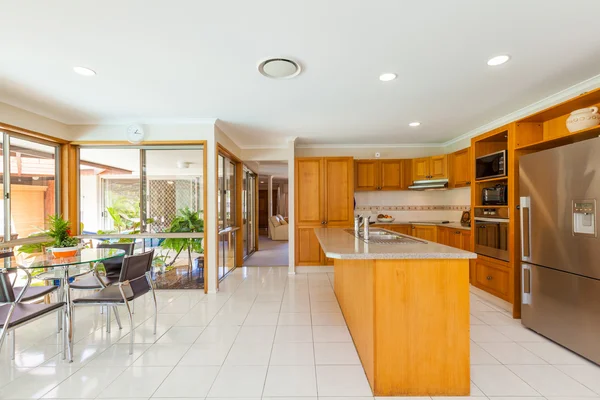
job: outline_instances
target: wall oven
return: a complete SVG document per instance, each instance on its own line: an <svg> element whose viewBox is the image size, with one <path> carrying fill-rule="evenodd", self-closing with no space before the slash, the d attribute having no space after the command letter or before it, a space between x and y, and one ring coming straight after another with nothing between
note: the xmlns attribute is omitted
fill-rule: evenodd
<svg viewBox="0 0 600 400"><path fill-rule="evenodd" d="M487 207L483 208L475 208L475 252L482 255L506 261L509 261L508 240L509 222L508 207Z"/></svg>
<svg viewBox="0 0 600 400"><path fill-rule="evenodd" d="M500 151L476 158L476 180L480 180L507 176L507 151L505 150Z"/></svg>

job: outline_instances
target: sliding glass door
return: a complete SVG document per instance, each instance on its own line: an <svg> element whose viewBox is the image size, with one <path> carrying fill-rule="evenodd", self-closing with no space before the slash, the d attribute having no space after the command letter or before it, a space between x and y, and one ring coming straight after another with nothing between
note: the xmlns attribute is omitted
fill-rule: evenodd
<svg viewBox="0 0 600 400"><path fill-rule="evenodd" d="M243 224L242 228L244 244L243 245L243 254L245 259L255 251L256 245L256 232L255 228L256 204L256 175L251 171L244 167L242 204L243 216Z"/></svg>
<svg viewBox="0 0 600 400"><path fill-rule="evenodd" d="M19 245L21 239L33 238L42 235L47 227L48 217L60 213L59 206L60 202L59 167L59 145L41 140L34 139L10 132L0 130L0 178L3 188L3 197L0 201L0 242L14 242L15 247ZM40 243L45 240L40 237Z"/></svg>
<svg viewBox="0 0 600 400"><path fill-rule="evenodd" d="M80 218L83 234L91 239L107 241L136 241L136 251L154 249L154 277L159 288L201 288L204 283L203 257L204 203L203 147L197 146L87 147L83 146L79 152Z"/></svg>
<svg viewBox="0 0 600 400"><path fill-rule="evenodd" d="M237 184L236 163L225 155L218 154L218 194L217 198L218 202L219 238L219 252L218 275L219 279L223 278L228 273L235 268L236 258L236 243L240 228L237 224L236 214Z"/></svg>

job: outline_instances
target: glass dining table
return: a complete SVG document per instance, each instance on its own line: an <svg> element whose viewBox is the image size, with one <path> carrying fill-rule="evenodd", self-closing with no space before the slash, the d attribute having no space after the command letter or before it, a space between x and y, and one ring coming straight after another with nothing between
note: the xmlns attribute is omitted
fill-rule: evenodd
<svg viewBox="0 0 600 400"><path fill-rule="evenodd" d="M39 274L35 274L34 279L55 280L59 282L59 298L62 298L66 304L64 317L66 338L64 345L70 363L73 359L73 340L72 309L71 296L69 288L69 283L70 279L92 272L100 262L110 259L124 256L126 251L118 249L93 248L86 248L78 251L76 255L71 257L55 257L51 252L43 253L36 253L32 254L20 253L12 257L8 257L0 260L0 268L12 269L17 268L25 269L32 271L47 270Z"/></svg>

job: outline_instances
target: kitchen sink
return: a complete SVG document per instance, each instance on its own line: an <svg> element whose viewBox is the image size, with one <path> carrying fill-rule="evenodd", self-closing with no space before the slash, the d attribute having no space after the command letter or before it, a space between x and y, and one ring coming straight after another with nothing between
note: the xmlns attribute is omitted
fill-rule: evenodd
<svg viewBox="0 0 600 400"><path fill-rule="evenodd" d="M369 233L369 238L368 243L383 244L422 244L426 243L426 242L412 238L405 235L377 228L372 228ZM354 229L346 229L346 232L356 237ZM363 236L363 231L359 230L358 238L366 242Z"/></svg>

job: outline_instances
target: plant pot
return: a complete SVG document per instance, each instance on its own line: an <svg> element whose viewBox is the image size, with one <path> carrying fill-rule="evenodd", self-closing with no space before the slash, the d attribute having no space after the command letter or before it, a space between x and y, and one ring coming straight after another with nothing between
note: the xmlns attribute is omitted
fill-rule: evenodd
<svg viewBox="0 0 600 400"><path fill-rule="evenodd" d="M76 255L79 248L76 246L72 247L54 248L51 248L51 249L53 256L59 258L63 258L72 257Z"/></svg>

